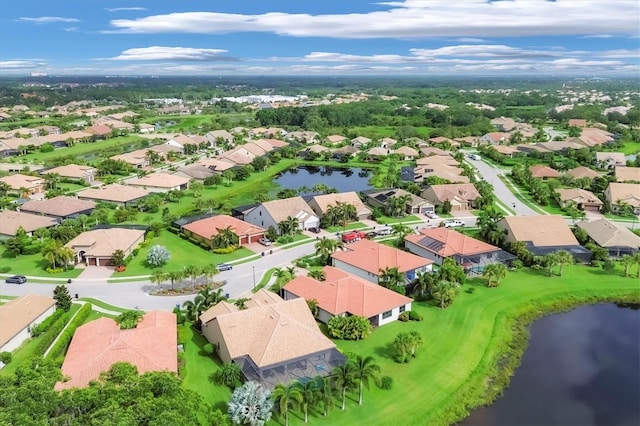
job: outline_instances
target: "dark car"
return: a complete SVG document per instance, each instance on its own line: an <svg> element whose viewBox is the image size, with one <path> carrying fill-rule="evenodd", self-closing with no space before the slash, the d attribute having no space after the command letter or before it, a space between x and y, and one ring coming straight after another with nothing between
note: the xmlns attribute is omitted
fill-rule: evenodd
<svg viewBox="0 0 640 426"><path fill-rule="evenodd" d="M231 270L233 267L233 265L226 263L219 263L221 264L217 264L216 267L219 271L224 271Z"/></svg>
<svg viewBox="0 0 640 426"><path fill-rule="evenodd" d="M27 280L25 276L20 275L16 275L6 279L5 282L9 284L22 284L27 282Z"/></svg>
<svg viewBox="0 0 640 426"><path fill-rule="evenodd" d="M321 232L321 229L318 227L311 227L307 229L310 230L308 231L315 233L316 233L316 234Z"/></svg>

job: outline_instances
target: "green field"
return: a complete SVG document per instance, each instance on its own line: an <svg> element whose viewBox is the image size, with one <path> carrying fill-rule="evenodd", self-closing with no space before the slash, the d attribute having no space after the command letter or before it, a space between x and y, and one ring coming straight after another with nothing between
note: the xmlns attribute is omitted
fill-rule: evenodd
<svg viewBox="0 0 640 426"><path fill-rule="evenodd" d="M625 155L636 154L640 153L640 142L625 142L623 147L615 151L623 152Z"/></svg>
<svg viewBox="0 0 640 426"><path fill-rule="evenodd" d="M45 269L50 264L43 258L41 254L25 255L20 255L15 258L9 259L3 257L4 253L3 247L0 251L0 261L4 265L8 266L12 269L7 273L18 274L29 276L35 276L55 278L75 278L83 271L80 269L75 269L54 274L47 273Z"/></svg>
<svg viewBox="0 0 640 426"><path fill-rule="evenodd" d="M397 217L381 216L376 219L377 222L384 225L388 224L392 225L393 224L401 223L405 224L410 223L410 224L415 223L420 223L424 221L418 217L414 215L409 215L407 216Z"/></svg>
<svg viewBox="0 0 640 426"><path fill-rule="evenodd" d="M397 139L397 126L364 126L362 127L354 127L350 129L352 133L364 136L376 140L387 137ZM421 127L415 127L417 132L417 136L424 139L428 139L432 128L423 126Z"/></svg>

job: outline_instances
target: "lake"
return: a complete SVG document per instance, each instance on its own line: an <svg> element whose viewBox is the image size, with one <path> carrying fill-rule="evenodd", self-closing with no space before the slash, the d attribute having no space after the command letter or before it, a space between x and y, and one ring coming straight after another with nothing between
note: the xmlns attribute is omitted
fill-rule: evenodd
<svg viewBox="0 0 640 426"><path fill-rule="evenodd" d="M299 166L288 170L278 175L273 181L285 189L297 189L303 186L310 188L317 184L324 184L341 192L360 191L374 188L369 183L369 179L373 175L373 171L368 169L354 168L341 168L325 166Z"/></svg>
<svg viewBox="0 0 640 426"><path fill-rule="evenodd" d="M493 405L474 410L469 418L459 424L465 426L491 425L496 426L543 425L547 426L634 425L640 424L640 310L621 308L614 304L600 304L581 307L566 313L556 314L539 319L532 324L529 346L524 353L521 366L517 369L509 387Z"/></svg>

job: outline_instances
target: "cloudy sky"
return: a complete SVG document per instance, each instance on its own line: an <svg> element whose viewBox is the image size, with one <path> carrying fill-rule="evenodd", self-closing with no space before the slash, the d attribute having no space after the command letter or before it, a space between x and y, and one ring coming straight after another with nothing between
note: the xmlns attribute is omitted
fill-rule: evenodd
<svg viewBox="0 0 640 426"><path fill-rule="evenodd" d="M124 0L4 0L0 17L0 75L29 73L111 75L353 75L499 75L518 74L551 75L640 75L640 2L636 0L435 0L374 1L350 0L182 0L178 1Z"/></svg>

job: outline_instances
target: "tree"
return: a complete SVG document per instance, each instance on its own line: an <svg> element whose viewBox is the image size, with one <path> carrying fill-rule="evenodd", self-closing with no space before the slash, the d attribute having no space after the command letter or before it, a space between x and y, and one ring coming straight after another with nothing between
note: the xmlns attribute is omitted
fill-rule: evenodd
<svg viewBox="0 0 640 426"><path fill-rule="evenodd" d="M435 275L431 273L427 272L420 272L416 277L413 283L413 292L414 296L418 296L423 297L430 293L432 287L435 281Z"/></svg>
<svg viewBox="0 0 640 426"><path fill-rule="evenodd" d="M120 329L132 329L136 327L143 315L142 311L133 310L129 310L124 312L114 319L120 325Z"/></svg>
<svg viewBox="0 0 640 426"><path fill-rule="evenodd" d="M287 385L281 384L276 385L271 395L281 414L285 415L285 426L288 426L288 414L290 409L296 409L303 400L302 393L296 383L291 383Z"/></svg>
<svg viewBox="0 0 640 426"><path fill-rule="evenodd" d="M149 279L152 283L159 285L163 283L168 277L168 274L162 271L155 269L152 273Z"/></svg>
<svg viewBox="0 0 640 426"><path fill-rule="evenodd" d="M181 281L185 276L183 271L172 271L167 273L167 278L171 283L171 288L174 289L175 282L177 281Z"/></svg>
<svg viewBox="0 0 640 426"><path fill-rule="evenodd" d="M170 253L166 247L161 245L154 245L148 251L146 260L148 265L152 267L159 267L164 265L171 257Z"/></svg>
<svg viewBox="0 0 640 426"><path fill-rule="evenodd" d="M442 280L447 281L463 284L465 280L466 276L464 269L459 265L458 265L454 259L449 257L444 260L441 266L438 270L437 275L438 280Z"/></svg>
<svg viewBox="0 0 640 426"><path fill-rule="evenodd" d="M502 213L492 206L487 206L479 213L476 224L480 229L480 236L489 243L500 246L504 242L505 234L503 230L496 224L505 217Z"/></svg>
<svg viewBox="0 0 640 426"><path fill-rule="evenodd" d="M48 190L56 190L61 180L61 175L57 173L48 173L44 175L45 185Z"/></svg>
<svg viewBox="0 0 640 426"><path fill-rule="evenodd" d="M324 237L323 237L315 243L316 254L322 258L325 265L329 263L330 256L340 248L340 249L344 247L344 245L341 241Z"/></svg>
<svg viewBox="0 0 640 426"><path fill-rule="evenodd" d="M327 323L328 330L331 337L348 340L360 340L366 338L371 334L372 330L371 324L368 319L357 315L350 316L333 316Z"/></svg>
<svg viewBox="0 0 640 426"><path fill-rule="evenodd" d="M278 227L281 235L294 235L299 228L299 223L297 218L289 216L284 220L278 223Z"/></svg>
<svg viewBox="0 0 640 426"><path fill-rule="evenodd" d="M488 277L487 287L498 287L500 281L506 277L507 273L507 268L504 264L500 263L495 263L486 266L483 271L483 276Z"/></svg>
<svg viewBox="0 0 640 426"><path fill-rule="evenodd" d="M554 266L558 264L558 257L556 252L551 252L553 253L547 253L546 255L542 256L542 263L546 268L547 266L548 276L551 277L553 269Z"/></svg>
<svg viewBox="0 0 640 426"><path fill-rule="evenodd" d="M231 399L228 404L228 413L233 423L239 425L263 426L271 417L274 404L270 392L262 387L262 385L254 381L249 381L234 390Z"/></svg>
<svg viewBox="0 0 640 426"><path fill-rule="evenodd" d="M324 271L322 270L312 270L307 273L307 276L317 280L320 281L325 281L326 277L326 275Z"/></svg>
<svg viewBox="0 0 640 426"><path fill-rule="evenodd" d="M624 267L624 277L628 277L629 276L630 268L635 264L635 260L632 256L628 255L624 255L620 260L620 261Z"/></svg>
<svg viewBox="0 0 640 426"><path fill-rule="evenodd" d="M392 356L395 361L401 363L407 363L417 355L417 348L423 344L423 339L417 331L413 331L408 333L406 332L399 333L391 344Z"/></svg>
<svg viewBox="0 0 640 426"><path fill-rule="evenodd" d="M336 366L332 371L331 375L336 387L341 393L342 401L341 410L345 410L346 404L346 392L352 390L356 386L355 375L355 368L352 362L348 362L344 364Z"/></svg>
<svg viewBox="0 0 640 426"><path fill-rule="evenodd" d="M193 192L195 198L200 198L201 194L204 189L204 185L202 182L196 181L192 181L189 186L190 188Z"/></svg>
<svg viewBox="0 0 640 426"><path fill-rule="evenodd" d="M239 242L239 238L230 225L225 228L216 228L217 232L211 239L211 244L212 248L227 248L233 246L237 246Z"/></svg>
<svg viewBox="0 0 640 426"><path fill-rule="evenodd" d="M322 405L323 411L323 416L327 416L329 411L335 407L334 393L334 389L331 385L331 377L316 376L314 379L316 386L318 394L318 403Z"/></svg>
<svg viewBox="0 0 640 426"><path fill-rule="evenodd" d="M301 404L304 415L304 422L307 423L308 421L308 412L309 406L314 407L318 400L318 389L315 381L311 380L307 380L305 381L298 381L296 384L302 397Z"/></svg>
<svg viewBox="0 0 640 426"><path fill-rule="evenodd" d="M210 375L210 379L213 383L226 386L233 390L242 384L243 373L239 365L235 363L231 362L232 363L223 363L220 369Z"/></svg>
<svg viewBox="0 0 640 426"><path fill-rule="evenodd" d="M363 386L369 389L369 379L375 379L380 371L380 367L375 362L375 360L372 356L364 357L358 354L356 358L353 362L355 369L354 377L359 383L359 405L362 405L363 401Z"/></svg>
<svg viewBox="0 0 640 426"><path fill-rule="evenodd" d="M112 253L111 258L112 263L117 267L121 267L125 265L125 255L123 251L119 249L117 249Z"/></svg>
<svg viewBox="0 0 640 426"><path fill-rule="evenodd" d="M53 292L53 299L56 300L56 308L66 311L70 310L72 304L72 300L67 287L64 285L57 285Z"/></svg>
<svg viewBox="0 0 640 426"><path fill-rule="evenodd" d="M43 247L41 251L43 256L50 264L53 269L59 266L65 266L72 262L75 257L75 252L71 248L63 246L60 242L53 240L49 240Z"/></svg>
<svg viewBox="0 0 640 426"><path fill-rule="evenodd" d="M403 287L406 282L404 274L396 267L391 268L385 267L384 269L380 269L378 277L378 283L384 287L395 291L403 294L404 287ZM402 290L398 289L402 287Z"/></svg>
<svg viewBox="0 0 640 426"><path fill-rule="evenodd" d="M435 283L433 287L432 294L433 298L438 302L441 308L445 308L451 304L455 298L459 293L459 289L460 285L455 282L440 280Z"/></svg>
<svg viewBox="0 0 640 426"><path fill-rule="evenodd" d="M559 267L559 276L562 276L564 266L571 265L574 263L574 258L571 254L571 253L565 250L561 250L557 252L556 253L556 257L557 263Z"/></svg>
<svg viewBox="0 0 640 426"><path fill-rule="evenodd" d="M397 247L403 247L404 238L408 235L413 234L413 229L405 224L400 223L396 223L391 226L392 230L392 234L397 237L396 244Z"/></svg>

